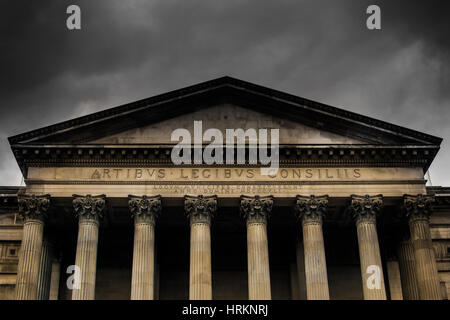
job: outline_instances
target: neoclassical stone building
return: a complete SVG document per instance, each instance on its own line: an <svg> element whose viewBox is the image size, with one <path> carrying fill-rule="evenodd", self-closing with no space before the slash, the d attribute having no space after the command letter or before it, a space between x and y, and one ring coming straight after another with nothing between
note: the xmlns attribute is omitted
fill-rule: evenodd
<svg viewBox="0 0 450 320"><path fill-rule="evenodd" d="M439 150L440 138L232 78L224 77L11 137L9 141L25 180L25 187L0 187L0 299L393 299L447 299L450 293L450 188L426 187L425 173ZM279 129L279 169L276 174L262 175L258 164L175 165L171 160L171 133L179 127L193 131L193 122L202 120L204 129Z"/></svg>

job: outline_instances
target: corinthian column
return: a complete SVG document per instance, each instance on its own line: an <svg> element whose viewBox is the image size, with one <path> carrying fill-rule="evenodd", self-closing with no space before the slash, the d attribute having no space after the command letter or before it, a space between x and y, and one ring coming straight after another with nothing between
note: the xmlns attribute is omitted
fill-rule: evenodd
<svg viewBox="0 0 450 320"><path fill-rule="evenodd" d="M212 300L212 295L211 248L210 231L211 220L217 209L217 195L205 197L200 194L198 197L184 196L184 209L190 221L190 277L189 300Z"/></svg>
<svg viewBox="0 0 450 320"><path fill-rule="evenodd" d="M72 296L72 300L91 300L95 299L95 286L96 274L99 221L102 218L105 207L105 195L94 196L88 195L84 196L74 195L73 205L75 213L79 220L79 225L75 264L78 268L74 270L76 274L79 269L79 274L75 276L75 282L80 282L74 284Z"/></svg>
<svg viewBox="0 0 450 320"><path fill-rule="evenodd" d="M134 216L134 239L133 260L132 273L131 300L154 300L154 283L155 231L154 231L156 219L161 211L161 198L159 195L151 197L144 196L140 197L129 195L129 206L132 218Z"/></svg>
<svg viewBox="0 0 450 320"><path fill-rule="evenodd" d="M363 196L352 195L350 209L356 222L359 249L361 272L362 276L363 294L365 300L386 300L386 296L383 272L377 232L376 227L376 217L382 205L382 195L371 196L367 195Z"/></svg>
<svg viewBox="0 0 450 320"><path fill-rule="evenodd" d="M248 269L249 300L271 300L270 274L267 235L267 220L272 210L273 204L273 196L262 197L258 196L251 197L245 196L241 196L240 201L240 209L241 213L246 220L247 230Z"/></svg>
<svg viewBox="0 0 450 320"><path fill-rule="evenodd" d="M24 218L23 236L21 245L17 276L15 298L18 300L34 300L38 299L38 288L39 270L41 259L43 240L44 223L50 203L50 195L46 195L38 196L33 195L29 196L20 196L18 200L19 210L19 214Z"/></svg>
<svg viewBox="0 0 450 320"><path fill-rule="evenodd" d="M406 214L409 220L409 225L412 245L414 252L417 282L419 291L420 300L438 300L442 299L440 291L439 280L435 256L433 249L429 225L429 220L432 210L431 205L434 201L434 197L420 194L416 196L408 195L404 195L404 205L406 210Z"/></svg>
<svg viewBox="0 0 450 320"><path fill-rule="evenodd" d="M295 209L302 224L303 232L304 255L307 297L308 300L329 300L329 292L326 261L322 227L323 216L326 210L328 202L328 196L324 196L316 197L312 195L308 197L302 196L297 196Z"/></svg>

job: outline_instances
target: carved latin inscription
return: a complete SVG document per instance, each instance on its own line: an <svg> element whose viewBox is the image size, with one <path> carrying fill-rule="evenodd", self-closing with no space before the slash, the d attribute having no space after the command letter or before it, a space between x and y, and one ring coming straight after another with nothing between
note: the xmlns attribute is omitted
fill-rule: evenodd
<svg viewBox="0 0 450 320"><path fill-rule="evenodd" d="M375 181L416 181L424 184L423 173L421 168L342 168L281 167L275 175L260 175L260 168L248 167L180 167L173 167L54 167L30 167L27 178L27 182L33 184L49 181L55 181L68 182L72 181L95 182L107 182L111 183L116 181L131 182L192 182L201 181L214 183L219 182L229 182L233 181L250 183L255 182L312 182L316 181L331 182L347 181L352 182Z"/></svg>
<svg viewBox="0 0 450 320"><path fill-rule="evenodd" d="M89 179L94 180L120 180L124 179L129 180L197 180L201 181L228 180L234 181L239 180L260 180L259 169L251 168L96 168L91 170ZM320 180L360 179L362 176L361 169L357 168L280 168L276 175L263 175L265 180Z"/></svg>

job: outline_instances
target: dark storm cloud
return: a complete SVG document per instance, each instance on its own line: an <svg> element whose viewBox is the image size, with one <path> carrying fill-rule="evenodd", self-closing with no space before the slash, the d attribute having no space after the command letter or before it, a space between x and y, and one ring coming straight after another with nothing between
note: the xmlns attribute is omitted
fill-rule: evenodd
<svg viewBox="0 0 450 320"><path fill-rule="evenodd" d="M411 1L403 0L389 1L385 0L381 4L384 10L384 16L393 28L397 29L396 31L407 37L398 38L401 40L412 41L419 39L425 41L429 44L431 49L438 49L436 53L440 53L440 49L445 49L447 53L450 48L450 39L448 36L450 25L450 21L448 18L448 11L450 8L448 1L437 0L421 1Z"/></svg>
<svg viewBox="0 0 450 320"><path fill-rule="evenodd" d="M1 79L0 96L2 117L0 121L0 170L1 184L19 184L18 170L7 143L6 137L46 125L220 76L229 75L348 109L446 138L450 136L449 125L449 41L450 19L446 19L450 6L444 1L345 1L253 0L201 1L197 0L125 1L100 0L90 1L15 1L3 1L0 7L1 57L0 61ZM450 185L450 169L446 169L450 156L450 145L446 140L431 172L434 183ZM68 31L65 26L66 11L68 4L79 4L82 11L82 31ZM365 28L366 9L369 4L378 4L382 11L382 31L370 31Z"/></svg>

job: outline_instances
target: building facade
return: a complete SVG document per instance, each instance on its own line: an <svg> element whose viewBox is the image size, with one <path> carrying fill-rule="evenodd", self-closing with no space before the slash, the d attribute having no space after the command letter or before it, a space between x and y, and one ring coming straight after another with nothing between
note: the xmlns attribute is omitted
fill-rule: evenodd
<svg viewBox="0 0 450 320"><path fill-rule="evenodd" d="M0 299L292 299L296 300L359 299L391 300L447 299L450 294L450 188L426 186L424 175L439 150L442 139L426 134L232 78L224 77L11 137L9 141L25 180L25 187L3 187L0 191ZM251 144L233 146L233 164L174 164L171 155L175 143L171 138L175 129L186 129L195 138L194 121L202 121L203 132L212 127L223 133L228 129L279 129L279 170L263 175L261 163L250 162ZM236 159L240 150L245 150L246 162L238 163ZM201 151L209 144L200 142Z"/></svg>

